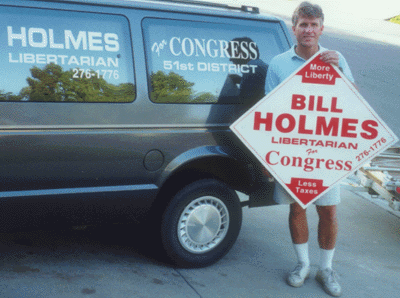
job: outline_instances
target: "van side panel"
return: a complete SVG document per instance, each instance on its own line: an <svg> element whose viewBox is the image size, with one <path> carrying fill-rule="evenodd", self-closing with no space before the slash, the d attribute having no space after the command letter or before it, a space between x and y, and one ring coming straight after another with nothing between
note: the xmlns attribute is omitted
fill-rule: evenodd
<svg viewBox="0 0 400 298"><path fill-rule="evenodd" d="M260 46L263 61L267 64L274 54L288 48L289 44L277 20L249 17L236 17L231 13L194 13L176 12L130 1L123 2L117 1L112 5L73 1L5 1L0 4L0 78L0 179L0 229L34 227L44 224L60 224L77 225L101 222L140 221L146 218L160 188L160 176L172 161L192 149L207 146L228 146L232 152L237 147L228 126L246 110L246 102L217 103L217 95L221 93L229 74L221 64L232 64L227 56L220 57L229 41L219 41L246 32L257 32L252 36ZM156 89L161 80L154 79L157 72L164 78L180 77L185 88L181 102L171 101L172 96L164 96L166 88ZM211 45L214 38L219 45L219 57L208 57L206 52L191 52L191 44L200 46L203 39ZM219 72L213 68L202 68L209 63L219 63ZM193 61L197 73L189 71L187 61ZM269 43L263 37L263 30L276 41ZM161 31L163 25L174 30ZM213 86L207 79L220 83ZM164 51L159 50L165 39ZM210 35L210 29L214 29L214 36Z"/></svg>

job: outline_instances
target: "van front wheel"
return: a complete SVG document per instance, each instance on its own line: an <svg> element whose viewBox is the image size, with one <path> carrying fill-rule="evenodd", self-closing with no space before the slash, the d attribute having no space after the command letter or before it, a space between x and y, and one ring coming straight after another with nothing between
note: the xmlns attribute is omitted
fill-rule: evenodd
<svg viewBox="0 0 400 298"><path fill-rule="evenodd" d="M233 245L237 238L241 227L242 217L242 211L239 199L235 191L225 184L219 181L212 179L205 179L193 183L185 187L175 195L165 211L162 221L161 232L161 236L164 249L169 259L176 265L181 266L200 267L209 265L217 261L225 255Z"/></svg>

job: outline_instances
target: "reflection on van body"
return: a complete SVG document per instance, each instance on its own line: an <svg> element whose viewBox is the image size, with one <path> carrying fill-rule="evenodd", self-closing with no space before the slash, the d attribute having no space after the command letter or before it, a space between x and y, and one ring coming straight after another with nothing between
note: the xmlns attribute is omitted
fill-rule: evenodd
<svg viewBox="0 0 400 298"><path fill-rule="evenodd" d="M1 27L0 37L4 45L0 59L0 63L5 66L0 72L2 79L0 86L0 100L8 101L81 102L132 102L135 97L133 74L131 50L130 41L125 37L129 35L129 24L127 18L120 16L111 16L88 13L60 11L54 10L50 15L46 9L19 8L2 6L0 23Z"/></svg>
<svg viewBox="0 0 400 298"><path fill-rule="evenodd" d="M118 86L108 83L104 78L105 74L101 75L100 71L95 71L91 69L86 70L75 68L64 72L61 66L52 63L47 65L42 69L35 66L30 69L31 76L26 78L28 86L24 87L16 94L9 92L0 91L0 101L19 101L42 102L131 102L135 95L135 86L131 83L122 83Z"/></svg>
<svg viewBox="0 0 400 298"><path fill-rule="evenodd" d="M147 49L148 67L151 74L150 79L154 97L150 97L152 101L158 103L208 103L231 104L245 104L249 107L264 96L267 62L284 48L279 35L272 34L274 24L263 24L263 29L254 25L241 28L237 26L189 21L165 20L146 18L143 22ZM165 92L160 96L160 85L164 87L163 83L168 84L167 90L174 89L175 92ZM183 91L183 85L185 85L184 95L175 93L179 90ZM242 38L244 29L247 36ZM180 83L175 84L174 79Z"/></svg>

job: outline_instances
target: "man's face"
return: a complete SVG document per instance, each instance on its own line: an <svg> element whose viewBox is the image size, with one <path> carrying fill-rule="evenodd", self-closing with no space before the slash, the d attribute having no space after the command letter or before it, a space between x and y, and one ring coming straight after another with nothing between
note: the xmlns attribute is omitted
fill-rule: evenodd
<svg viewBox="0 0 400 298"><path fill-rule="evenodd" d="M321 18L316 18L300 17L296 25L292 27L294 34L296 37L298 44L304 47L309 47L318 46L319 37L321 36L324 28L321 24Z"/></svg>

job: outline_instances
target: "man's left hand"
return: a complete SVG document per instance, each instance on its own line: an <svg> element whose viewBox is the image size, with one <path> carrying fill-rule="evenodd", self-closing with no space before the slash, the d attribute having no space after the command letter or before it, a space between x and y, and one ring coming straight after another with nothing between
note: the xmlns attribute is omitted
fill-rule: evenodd
<svg viewBox="0 0 400 298"><path fill-rule="evenodd" d="M339 56L337 52L335 51L325 51L321 53L321 58L320 58L323 62L332 64L336 66L337 67L339 67Z"/></svg>

